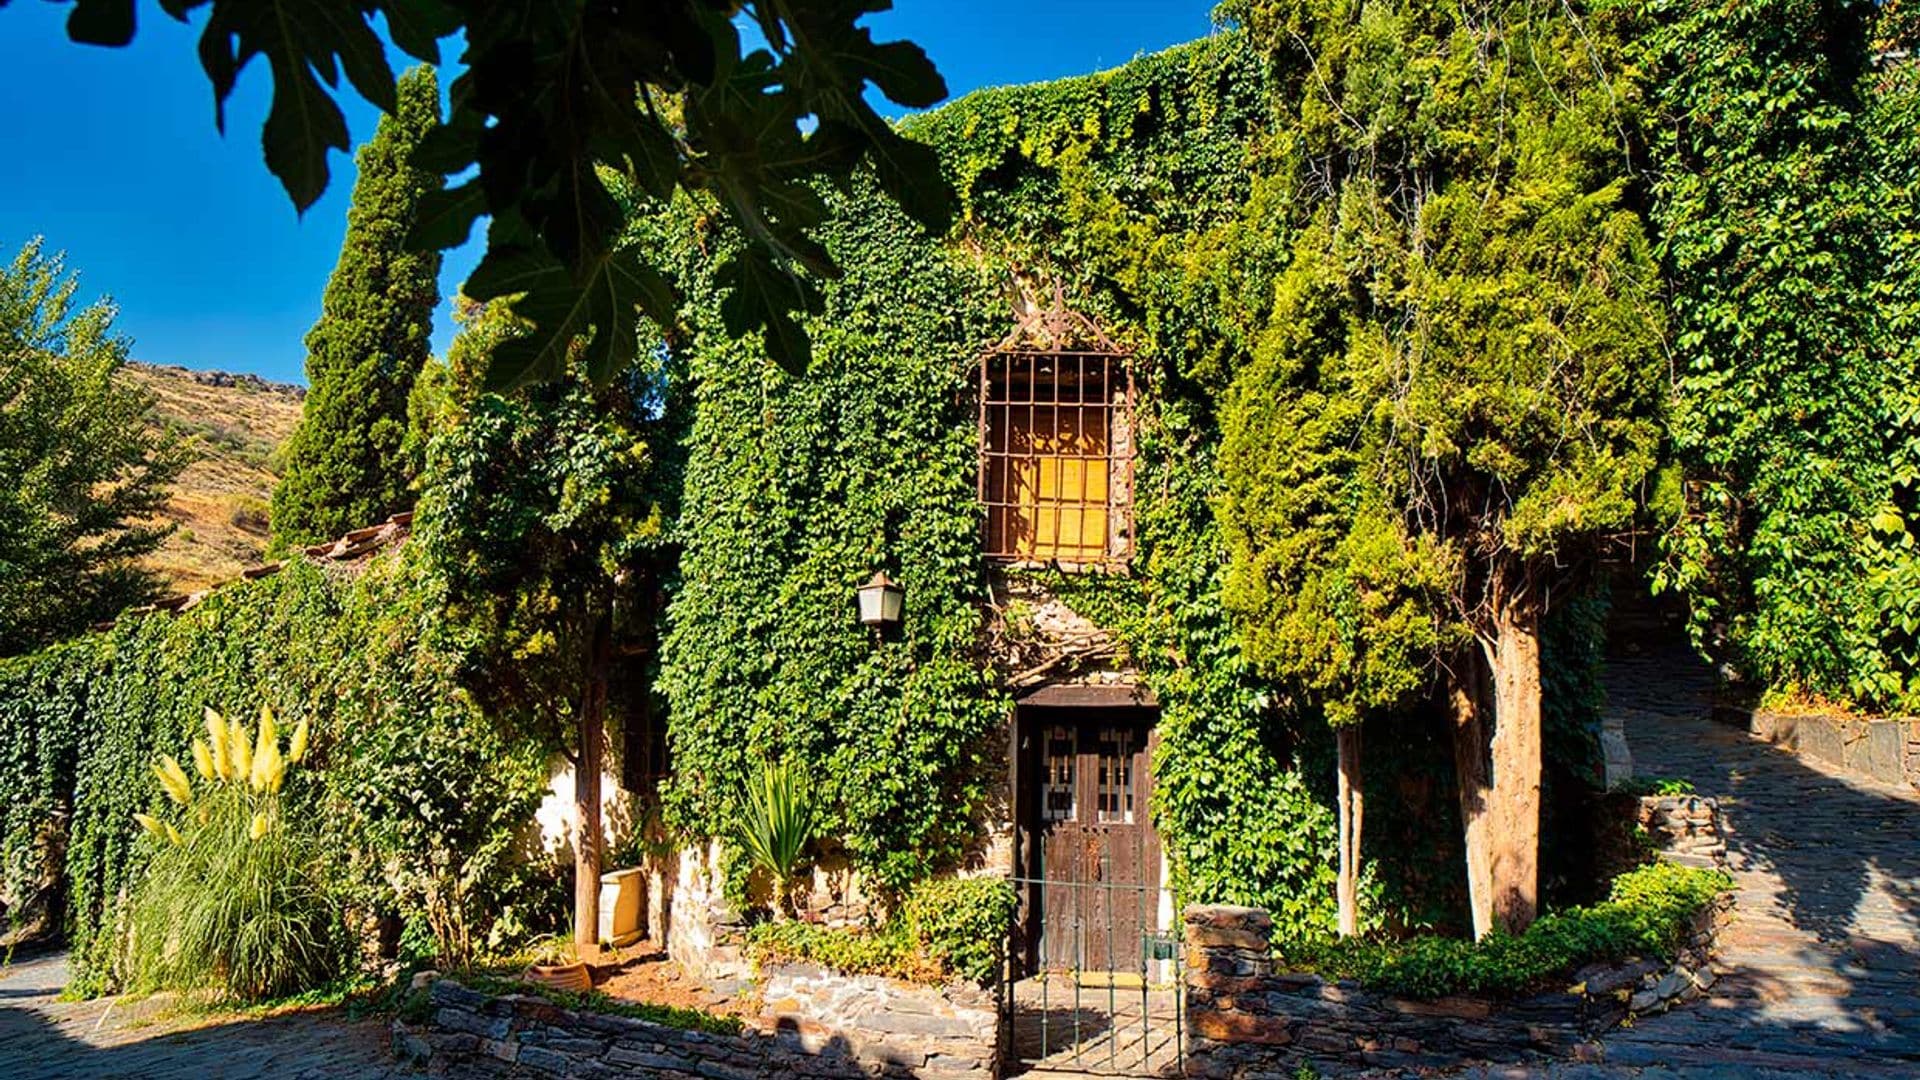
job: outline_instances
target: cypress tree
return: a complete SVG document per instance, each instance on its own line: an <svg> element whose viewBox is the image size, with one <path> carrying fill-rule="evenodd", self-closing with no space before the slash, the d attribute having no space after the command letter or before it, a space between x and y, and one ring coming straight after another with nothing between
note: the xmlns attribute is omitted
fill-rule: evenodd
<svg viewBox="0 0 1920 1080"><path fill-rule="evenodd" d="M382 118L373 138L361 149L343 251L325 290L322 314L306 338L309 390L301 422L287 445L285 470L271 500L276 548L326 540L405 508L411 499L412 470L402 449L408 430L408 400L414 381L430 356L431 317L438 302L439 253L407 250L405 242L423 196L442 187L442 177L409 164L414 149L439 122L438 84L433 69L422 66L401 77L397 111Z"/></svg>
<svg viewBox="0 0 1920 1080"><path fill-rule="evenodd" d="M1619 541L1672 510L1676 485L1662 454L1668 388L1658 274L1622 136L1637 91L1627 20L1619 5L1499 3L1468 12L1442 0L1364 7L1342 0L1262 0L1221 9L1246 23L1293 79L1280 125L1300 133L1298 190L1328 196L1303 217L1254 356L1237 370L1222 421L1220 521L1231 559L1223 592L1254 666L1289 701L1318 706L1338 730L1342 932L1359 930L1360 723L1437 690L1449 708L1473 931L1521 933L1538 913L1544 706L1541 621Z"/></svg>

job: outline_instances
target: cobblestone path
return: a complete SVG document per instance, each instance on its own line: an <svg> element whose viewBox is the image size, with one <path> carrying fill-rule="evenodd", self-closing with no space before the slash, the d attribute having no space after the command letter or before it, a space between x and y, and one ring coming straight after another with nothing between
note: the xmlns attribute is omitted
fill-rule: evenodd
<svg viewBox="0 0 1920 1080"><path fill-rule="evenodd" d="M1727 832L1729 865L1738 889L1736 920L1722 936L1718 979L1705 999L1606 1037L1606 1064L1473 1070L1473 1078L1550 1077L1554 1080L1595 1080L1624 1076L1655 1078L1920 1077L1920 796L1798 757L1709 719L1710 673L1693 661L1668 655L1610 663L1609 705L1624 714L1637 777L1685 777L1702 794L1720 797Z"/></svg>
<svg viewBox="0 0 1920 1080"><path fill-rule="evenodd" d="M61 1003L57 998L68 977L65 956L57 953L20 960L0 971L0 1077L10 1080L90 1080L109 1078L152 1080L389 1080L414 1075L397 1067L388 1051L383 1026L372 1022L348 1023L332 1013L312 1012L264 1017L165 1017L155 1003L129 1003L115 999Z"/></svg>

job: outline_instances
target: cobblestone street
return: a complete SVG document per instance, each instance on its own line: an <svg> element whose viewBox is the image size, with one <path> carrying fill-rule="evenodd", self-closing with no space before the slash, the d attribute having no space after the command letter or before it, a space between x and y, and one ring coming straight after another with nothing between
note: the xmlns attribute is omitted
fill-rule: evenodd
<svg viewBox="0 0 1920 1080"><path fill-rule="evenodd" d="M413 1074L397 1067L388 1052L384 1025L374 1022L348 1023L331 1011L265 1017L202 1015L167 1017L155 1002L133 1004L117 999L66 1003L56 1000L68 977L65 955L56 953L20 959L0 972L0 1076L10 1080L95 1080L99 1078L140 1078L144 1080L245 1080L264 1076L279 1080L380 1080Z"/></svg>
<svg viewBox="0 0 1920 1080"><path fill-rule="evenodd" d="M1710 672L1687 657L1669 655L1610 661L1609 704L1625 716L1636 776L1690 779L1700 794L1719 797L1727 826L1729 866L1739 888L1736 919L1722 936L1720 967L1724 972L1706 999L1615 1033L1606 1039L1606 1064L1477 1069L1465 1074L1474 1078L1549 1077L1553 1080L1593 1080L1624 1076L1655 1078L1920 1077L1920 798L1914 791L1875 783L1791 754L1709 719Z"/></svg>

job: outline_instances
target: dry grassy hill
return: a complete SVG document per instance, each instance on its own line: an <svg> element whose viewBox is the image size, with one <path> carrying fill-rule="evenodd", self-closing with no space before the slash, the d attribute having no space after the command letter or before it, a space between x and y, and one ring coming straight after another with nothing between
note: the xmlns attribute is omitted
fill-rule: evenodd
<svg viewBox="0 0 1920 1080"><path fill-rule="evenodd" d="M197 457L176 482L163 515L179 527L161 549L144 561L179 591L190 592L237 576L242 568L258 561L269 539L268 500L277 477L277 452L299 421L305 391L298 387L268 382L255 376L191 371L183 368L128 364L123 375L154 395L156 422L170 424L188 440Z"/></svg>

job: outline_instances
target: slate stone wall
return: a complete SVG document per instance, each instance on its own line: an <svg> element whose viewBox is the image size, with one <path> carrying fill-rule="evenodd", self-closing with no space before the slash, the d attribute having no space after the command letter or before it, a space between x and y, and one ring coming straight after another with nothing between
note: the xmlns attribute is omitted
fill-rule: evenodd
<svg viewBox="0 0 1920 1080"><path fill-rule="evenodd" d="M1724 865L1726 849L1718 802L1715 798L1690 794L1641 796L1639 800L1637 824L1648 833L1666 858L1683 864L1710 868Z"/></svg>
<svg viewBox="0 0 1920 1080"><path fill-rule="evenodd" d="M1650 961L1590 967L1574 974L1569 985L1512 1001L1462 995L1428 1001L1400 999L1314 974L1276 971L1270 939L1272 919L1261 909L1224 906L1191 906L1186 911L1187 1075L1218 1080L1284 1075L1308 1062L1325 1075L1337 1075L1363 1069L1440 1069L1470 1061L1520 1062L1547 1058L1589 1060L1596 1054L1594 1036L1620 1023L1628 1014L1656 1013L1704 992L1716 979L1707 961L1715 931L1727 908L1723 903L1701 914L1686 947L1672 966Z"/></svg>
<svg viewBox="0 0 1920 1080"><path fill-rule="evenodd" d="M491 997L444 978L431 986L431 1018L420 1028L394 1024L394 1052L434 1074L465 1077L710 1078L717 1080L770 1080L795 1076L840 1080L878 1076L957 1080L993 1080L999 1068L1000 1027L992 994L972 987L929 988L873 977L842 976L810 965L779 965L763 970L765 1010L744 1032L732 1035L695 1032L635 1018L563 1009L539 997L516 995Z"/></svg>
<svg viewBox="0 0 1920 1080"><path fill-rule="evenodd" d="M1746 728L1751 733L1779 746L1888 784L1920 787L1920 718L1863 718L1826 714L1794 714L1723 707L1715 710L1714 718Z"/></svg>

